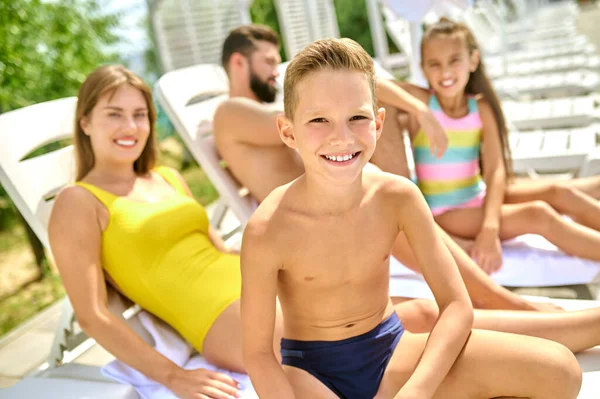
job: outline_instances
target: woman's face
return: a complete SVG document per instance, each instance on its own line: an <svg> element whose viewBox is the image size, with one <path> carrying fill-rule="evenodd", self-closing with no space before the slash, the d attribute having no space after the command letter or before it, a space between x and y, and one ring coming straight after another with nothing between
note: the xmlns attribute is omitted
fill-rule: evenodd
<svg viewBox="0 0 600 399"><path fill-rule="evenodd" d="M117 164L132 163L138 159L142 153L150 133L150 124L146 99L140 90L128 84L123 84L114 91L106 93L100 98L90 114L81 119L81 126L85 134L90 137L91 143L95 158L96 164L101 163Z"/></svg>

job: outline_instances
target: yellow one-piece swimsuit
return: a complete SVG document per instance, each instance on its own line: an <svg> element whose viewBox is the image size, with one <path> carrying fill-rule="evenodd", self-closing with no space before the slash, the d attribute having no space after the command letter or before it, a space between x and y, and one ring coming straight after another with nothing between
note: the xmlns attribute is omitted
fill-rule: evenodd
<svg viewBox="0 0 600 399"><path fill-rule="evenodd" d="M102 235L101 261L103 267L125 295L146 310L168 323L201 353L205 336L221 312L241 296L241 276L239 256L226 254L216 249L209 239L209 221L205 209L187 194L177 175L169 168L159 167L153 169L175 188L177 194L166 200L154 203L139 202L120 197L92 185L81 182L75 183L88 190L106 206L110 216L108 225Z"/></svg>

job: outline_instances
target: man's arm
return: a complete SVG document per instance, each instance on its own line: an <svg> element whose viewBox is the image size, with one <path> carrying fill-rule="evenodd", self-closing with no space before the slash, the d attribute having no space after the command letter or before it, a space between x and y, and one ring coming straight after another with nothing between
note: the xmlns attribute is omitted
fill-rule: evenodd
<svg viewBox="0 0 600 399"><path fill-rule="evenodd" d="M426 103L429 94L422 88L405 83L392 81L382 78L377 78L376 85L376 94L378 101L390 105L413 115L429 139L431 154L441 158L447 148L448 144L448 139L446 133L429 108Z"/></svg>
<svg viewBox="0 0 600 399"><path fill-rule="evenodd" d="M276 308L277 280L279 265L278 258L269 239L267 230L268 220L260 220L255 213L249 222L244 232L241 255L242 285L241 304L243 335L243 350L244 362L253 385L259 397L269 399L294 399L292 387L275 355L273 347Z"/></svg>
<svg viewBox="0 0 600 399"><path fill-rule="evenodd" d="M437 322L432 330L421 358L414 372L398 394L417 395L414 397L432 397L437 388L449 371L463 348L470 333L474 317L468 294L455 263L446 247L436 232L433 217L417 187L411 183L397 181L398 193L396 203L400 203L398 217L400 229L405 232L408 241L422 269L423 274L434 295L440 311Z"/></svg>
<svg viewBox="0 0 600 399"><path fill-rule="evenodd" d="M265 146L278 146L283 145L277 130L276 118L282 112L274 110L270 107L252 100L240 97L235 97L227 100L216 109L213 121L213 127L216 140L232 140L250 145Z"/></svg>

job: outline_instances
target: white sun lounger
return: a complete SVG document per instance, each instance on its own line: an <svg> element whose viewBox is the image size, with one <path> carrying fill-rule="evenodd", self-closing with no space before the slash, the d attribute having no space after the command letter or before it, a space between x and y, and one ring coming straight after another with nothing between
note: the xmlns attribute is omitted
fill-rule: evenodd
<svg viewBox="0 0 600 399"><path fill-rule="evenodd" d="M525 101L503 100L502 103L503 112L510 124L518 130L527 130L560 128L583 127L594 123L600 119L600 95L595 94L584 96Z"/></svg>

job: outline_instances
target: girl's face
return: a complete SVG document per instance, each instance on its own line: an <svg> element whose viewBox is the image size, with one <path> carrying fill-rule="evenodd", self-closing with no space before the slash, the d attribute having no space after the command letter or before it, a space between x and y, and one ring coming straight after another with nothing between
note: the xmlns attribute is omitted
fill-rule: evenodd
<svg viewBox="0 0 600 399"><path fill-rule="evenodd" d="M89 115L81 119L81 126L85 134L89 135L96 160L111 163L132 163L139 158L146 144L150 131L150 124L146 99L140 90L128 84L124 84L112 92L106 93L100 97L96 105Z"/></svg>
<svg viewBox="0 0 600 399"><path fill-rule="evenodd" d="M422 62L423 71L432 89L437 93L445 97L451 97L462 95L469 80L470 74L475 71L479 63L479 53L475 50L470 55L465 40L457 35L440 35L427 40L423 47Z"/></svg>

